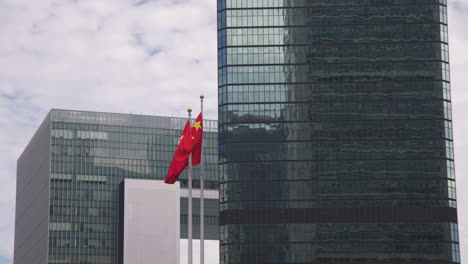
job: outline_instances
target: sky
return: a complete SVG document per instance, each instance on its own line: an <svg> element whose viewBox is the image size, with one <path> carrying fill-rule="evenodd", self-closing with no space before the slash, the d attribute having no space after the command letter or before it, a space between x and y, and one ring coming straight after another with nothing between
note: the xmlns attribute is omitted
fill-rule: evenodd
<svg viewBox="0 0 468 264"><path fill-rule="evenodd" d="M0 148L0 232L0 264L11 264L13 255L16 172L16 160L49 110L54 108L172 116L185 116L187 107L192 107L196 113L199 109L198 95L205 94L205 118L217 119L216 0L0 0ZM463 191L468 188L468 178L464 172L468 171L468 123L464 117L468 112L468 91L464 86L468 71L468 0L449 0L449 28L455 148L459 218L462 260L468 261L468 192Z"/></svg>

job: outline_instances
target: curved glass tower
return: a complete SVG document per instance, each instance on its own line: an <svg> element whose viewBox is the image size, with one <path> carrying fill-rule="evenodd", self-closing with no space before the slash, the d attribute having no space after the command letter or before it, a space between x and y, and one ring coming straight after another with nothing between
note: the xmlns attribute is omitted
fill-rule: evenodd
<svg viewBox="0 0 468 264"><path fill-rule="evenodd" d="M218 0L219 145L220 163L220 256L222 264L249 263L294 263L298 264L339 263L460 263L456 203L447 32L446 0Z"/></svg>

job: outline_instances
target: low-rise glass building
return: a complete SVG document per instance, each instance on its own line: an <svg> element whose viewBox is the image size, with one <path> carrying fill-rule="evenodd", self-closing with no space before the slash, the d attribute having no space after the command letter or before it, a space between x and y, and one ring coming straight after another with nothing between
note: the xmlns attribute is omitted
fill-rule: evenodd
<svg viewBox="0 0 468 264"><path fill-rule="evenodd" d="M110 264L117 263L119 234L118 230L119 186L124 178L159 180L164 179L185 122L187 118L179 118L124 114L62 110L55 110L50 111L38 130L18 160L17 173L17 191L14 264L28 263L73 264L95 263ZM206 196L205 205L205 238L218 240L218 172L217 121L204 119L204 151ZM187 176L184 171L179 180L181 184L181 238L187 238L187 200L186 196ZM199 238L199 199L194 199L194 238ZM199 170L194 166L194 189L199 186Z"/></svg>

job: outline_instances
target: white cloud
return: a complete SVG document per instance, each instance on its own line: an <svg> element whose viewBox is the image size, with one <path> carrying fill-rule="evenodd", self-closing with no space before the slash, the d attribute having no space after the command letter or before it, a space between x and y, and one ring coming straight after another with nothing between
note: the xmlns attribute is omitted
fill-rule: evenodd
<svg viewBox="0 0 468 264"><path fill-rule="evenodd" d="M2 151L0 162L0 217L0 257L13 258L13 242L16 160L49 109L56 108L142 113L149 114L183 116L187 107L198 109L198 95L203 93L206 97L207 118L217 118L216 15L216 0L188 0L184 1L166 0L106 0L90 1L68 0L0 0L0 120L0 144ZM462 242L462 257L468 254L468 213L468 194L462 191L468 188L468 178L462 173L468 171L468 124L464 115L468 110L468 93L464 85L468 68L468 31L466 25L468 21L468 4L466 0L451 0L449 10L455 145L457 163L460 234Z"/></svg>
<svg viewBox="0 0 468 264"><path fill-rule="evenodd" d="M0 71L4 80L14 86L15 91L20 91L34 98L32 102L43 109L54 107L127 112L143 112L151 114L170 114L176 109L182 114L187 105L197 106L198 94L205 93L207 97L207 108L212 118L216 118L216 49L215 2L206 0L173 4L169 1L153 1L140 6L134 6L135 1L71 1L60 4L40 0L41 4L35 4L33 9L27 1L21 7L21 1L11 1L13 7L3 12L11 14L5 20L10 22L1 27L2 36L12 36L9 40L0 44L0 53L6 63L0 63ZM152 57L150 53L156 50L160 52ZM178 100L164 100L175 96Z"/></svg>
<svg viewBox="0 0 468 264"><path fill-rule="evenodd" d="M468 21L468 1L456 0L449 3L449 11L448 15L449 19L450 53L451 63L451 77L452 93L453 115L454 129L455 161L457 180L457 185L459 226L462 263L468 258L468 193L464 192L468 187L468 177L465 175L468 170L468 139L468 124L466 121L466 115L468 112L468 91L466 88L466 84L468 69L468 52L465 47L468 47L468 29L466 25Z"/></svg>
<svg viewBox="0 0 468 264"><path fill-rule="evenodd" d="M180 1L158 0L154 1L114 0L85 1L71 0L0 0L0 98L0 145L2 149L0 169L3 173L0 180L0 257L12 260L13 252L16 160L50 108L76 109L162 115L185 116L187 107L191 106L196 113L199 108L199 94L205 94L205 117L217 119L216 20L216 0L194 0Z"/></svg>

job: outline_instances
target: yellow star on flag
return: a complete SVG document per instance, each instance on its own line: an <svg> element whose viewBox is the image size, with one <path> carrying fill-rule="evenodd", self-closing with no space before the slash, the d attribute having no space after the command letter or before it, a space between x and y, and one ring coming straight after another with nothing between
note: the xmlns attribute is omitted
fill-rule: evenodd
<svg viewBox="0 0 468 264"><path fill-rule="evenodd" d="M198 122L194 122L192 127L196 129L197 132L199 128L200 130L201 128L201 121L196 121Z"/></svg>

